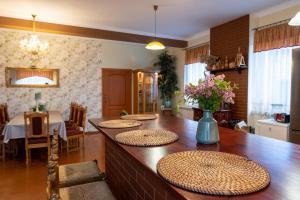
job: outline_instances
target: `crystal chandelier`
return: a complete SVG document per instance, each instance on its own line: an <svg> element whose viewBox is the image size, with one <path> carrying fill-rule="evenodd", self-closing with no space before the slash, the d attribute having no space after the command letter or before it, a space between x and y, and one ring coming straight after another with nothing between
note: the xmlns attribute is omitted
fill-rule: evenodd
<svg viewBox="0 0 300 200"><path fill-rule="evenodd" d="M28 38L20 41L20 47L25 50L26 50L32 54L34 56L38 56L39 52L44 50L48 48L48 44L47 42L43 42L39 40L38 36L35 34L36 30L36 23L35 21L36 15L32 15L33 19L33 28L32 30L33 34Z"/></svg>

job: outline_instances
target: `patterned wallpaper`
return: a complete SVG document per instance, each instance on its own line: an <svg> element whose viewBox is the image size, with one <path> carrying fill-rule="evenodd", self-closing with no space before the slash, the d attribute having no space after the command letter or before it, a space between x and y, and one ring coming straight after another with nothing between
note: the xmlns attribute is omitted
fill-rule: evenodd
<svg viewBox="0 0 300 200"><path fill-rule="evenodd" d="M69 112L69 105L71 101L75 101L88 107L88 118L101 116L101 100L100 96L101 86L101 68L102 50L101 40L68 36L53 35L47 34L39 34L40 40L45 40L49 43L49 47L43 54L38 64L38 67L49 68L60 68L60 88L39 88L35 89L27 88L6 88L5 83L5 67L23 67L31 64L29 55L19 47L19 41L29 36L28 32L0 29L0 103L7 102L9 107L10 116L12 117L21 112L27 111L34 102L34 92L41 92L43 101L46 101L48 110L60 110L63 114L64 118L67 119ZM88 130L91 130L91 126L88 124Z"/></svg>

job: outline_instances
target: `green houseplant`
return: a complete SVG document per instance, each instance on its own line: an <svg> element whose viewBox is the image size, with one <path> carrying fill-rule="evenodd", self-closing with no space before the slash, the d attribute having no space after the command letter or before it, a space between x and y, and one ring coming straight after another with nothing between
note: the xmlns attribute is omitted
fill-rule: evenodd
<svg viewBox="0 0 300 200"><path fill-rule="evenodd" d="M164 102L165 107L170 108L171 106L171 100L173 96L175 91L178 90L177 84L178 80L176 72L176 57L171 55L166 51L165 51L158 56L158 62L154 65L160 67L160 70L158 78L158 87L160 91L161 95L161 98Z"/></svg>

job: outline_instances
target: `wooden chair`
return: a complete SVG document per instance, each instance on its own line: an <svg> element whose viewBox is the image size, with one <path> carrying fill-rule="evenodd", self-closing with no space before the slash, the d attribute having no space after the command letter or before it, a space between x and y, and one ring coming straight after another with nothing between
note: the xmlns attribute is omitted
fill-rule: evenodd
<svg viewBox="0 0 300 200"><path fill-rule="evenodd" d="M77 109L78 104L74 102L71 102L70 106L70 110L69 119L70 120L66 121L65 122L66 127L73 127L76 119L75 114L78 111L74 111Z"/></svg>
<svg viewBox="0 0 300 200"><path fill-rule="evenodd" d="M5 150L4 137L3 132L5 125L4 113L4 109L3 105L0 105L0 152L1 150L0 157L0 158L3 162L5 159Z"/></svg>
<svg viewBox="0 0 300 200"><path fill-rule="evenodd" d="M7 124L8 123L10 119L9 116L8 110L8 106L7 103L6 103L2 104L2 105L4 109L4 114L3 112L4 120Z"/></svg>
<svg viewBox="0 0 300 200"><path fill-rule="evenodd" d="M59 166L58 163L58 132L59 131L55 130L51 144L51 153L48 164L47 191L47 195L49 200L83 200L81 199L90 200L115 200L115 199L104 180L104 173L101 173L97 165L97 161L82 162L80 163L63 165Z"/></svg>
<svg viewBox="0 0 300 200"><path fill-rule="evenodd" d="M49 121L49 114L48 112L44 113L32 112L34 113L26 113L25 111L24 115L25 127L25 142L26 158L26 162L27 166L31 161L30 157L30 150L36 148L48 148L48 158L50 155L50 142Z"/></svg>
<svg viewBox="0 0 300 200"><path fill-rule="evenodd" d="M80 140L82 137L82 144L84 149L84 143L85 129L86 121L87 107L77 106L76 111L77 119L75 120L76 122L74 127L76 128L72 129L67 129L67 152L74 151L76 151L80 149Z"/></svg>
<svg viewBox="0 0 300 200"><path fill-rule="evenodd" d="M9 122L10 118L9 117L8 110L8 106L5 102L4 104L0 104L0 144L2 139L3 142L4 137L2 134L4 130L5 125ZM9 143L5 144L2 145L5 153L3 154L5 155L9 154L13 156L14 157L16 157L18 152L18 144L17 146L16 140L10 140Z"/></svg>

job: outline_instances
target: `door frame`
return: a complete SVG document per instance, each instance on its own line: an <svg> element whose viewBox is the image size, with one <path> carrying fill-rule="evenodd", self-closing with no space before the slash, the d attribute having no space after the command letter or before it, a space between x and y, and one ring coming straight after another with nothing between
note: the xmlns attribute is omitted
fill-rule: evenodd
<svg viewBox="0 0 300 200"><path fill-rule="evenodd" d="M128 112L131 114L133 111L132 112L133 104L133 100L132 102L133 96L133 74L133 70L129 68L107 68L103 67L105 68L101 68L101 78L102 76L101 85L101 91L100 91L102 95L101 96L102 104L101 109L102 107L102 118L104 114L104 92L103 88L104 83L103 72L106 71L126 71L131 73L130 80L130 96L129 94L130 102L130 108Z"/></svg>

